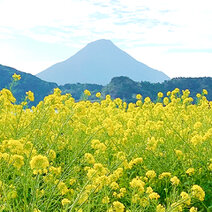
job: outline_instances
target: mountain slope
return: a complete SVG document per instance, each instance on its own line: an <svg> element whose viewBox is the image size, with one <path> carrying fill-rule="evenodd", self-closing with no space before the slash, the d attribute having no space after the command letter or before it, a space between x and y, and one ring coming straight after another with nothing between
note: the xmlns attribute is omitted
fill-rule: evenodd
<svg viewBox="0 0 212 212"><path fill-rule="evenodd" d="M58 87L56 83L54 83L46 82L31 74L19 71L13 68L6 66L0 65L0 90L4 88L9 88L10 84L12 81L12 75L15 73L21 75L21 80L17 82L14 86L12 90L13 94L17 100L17 103L24 100L27 91L31 90L34 94L35 98L35 101L31 103L31 105L35 105L39 103L39 101L43 100L43 98L52 92L54 88Z"/></svg>
<svg viewBox="0 0 212 212"><path fill-rule="evenodd" d="M68 83L94 83L104 85L110 82L113 77L122 76L126 76L136 81L161 82L170 78L162 72L155 70L136 60L125 52L120 49L114 45L111 41L102 39L90 43L85 47L75 54L75 55L64 61L56 64L43 71L36 75L40 78L47 81L55 82L61 85Z"/></svg>
<svg viewBox="0 0 212 212"><path fill-rule="evenodd" d="M112 78L110 82L105 86L94 84L82 84L78 83L74 84L66 84L59 87L64 95L66 93L71 93L77 102L83 95L83 91L86 89L90 90L91 94L90 100L98 100L95 96L96 92L101 92L103 99L106 94L110 94L113 99L120 98L127 102L136 102L136 94L140 93L144 98L148 96L155 102L157 98L157 93L161 91L165 96L167 92L178 88L181 90L189 89L191 93L190 96L196 99L196 93L201 93L203 89L207 89L208 91L207 99L212 101L212 77L189 78L185 78L181 77L168 80L162 83L138 82L134 81L127 77L122 76ZM30 90L34 92L35 96L35 102L31 103L30 106L37 105L39 101L43 100L44 97L53 92L54 87L55 88L59 86L56 83L52 83L46 82L30 74L22 72L10 67L0 65L0 90L3 88L9 88L10 84L12 81L12 75L16 73L21 75L21 80L16 83L12 90L14 95L16 98L18 103L23 100L25 96L25 92Z"/></svg>
<svg viewBox="0 0 212 212"><path fill-rule="evenodd" d="M195 101L196 99L196 95L197 93L201 93L204 88L208 91L208 95L206 96L208 100L212 101L212 77L186 78L182 77L178 78L174 78L170 80L168 80L162 83L137 82L136 82L132 80L127 77L114 77L109 84L103 87L102 92L104 95L109 94L111 95L112 99L119 98L123 99L128 102L135 102L136 100L136 94L140 93L141 95L142 93L143 98L147 97L147 96L151 98L151 100L156 101L157 99L157 93L159 92L163 92L165 96L167 92L170 91L175 90L173 89L178 88L182 91L183 90L189 89L190 91L190 95Z"/></svg>

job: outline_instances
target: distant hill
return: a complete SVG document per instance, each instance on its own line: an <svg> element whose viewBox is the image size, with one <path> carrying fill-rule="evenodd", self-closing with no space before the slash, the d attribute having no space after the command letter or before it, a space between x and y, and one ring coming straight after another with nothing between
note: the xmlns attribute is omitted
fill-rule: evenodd
<svg viewBox="0 0 212 212"><path fill-rule="evenodd" d="M112 78L110 82L105 86L100 85L96 84L84 84L80 83L72 84L66 84L62 86L59 86L55 83L46 82L30 74L22 72L10 67L6 66L0 65L0 90L3 88L9 88L9 86L12 81L12 75L16 73L21 75L21 80L17 82L13 89L13 93L17 100L17 103L21 102L24 98L26 92L30 90L34 92L35 96L35 102L31 103L31 105L36 105L46 96L52 93L54 88L59 87L63 94L70 92L77 102L82 98L84 90L86 89L90 90L92 95L89 99L94 101L97 99L94 95L98 92L102 92L103 97L109 93L113 99L120 98L127 102L136 102L136 94L140 93L144 98L148 96L154 101L155 101L157 97L157 93L161 91L165 96L167 92L178 88L181 90L189 89L191 92L190 96L196 99L196 93L201 93L203 89L207 89L208 91L207 99L212 101L212 77L190 78L176 78L159 83L141 82L136 82L128 77L121 76Z"/></svg>
<svg viewBox="0 0 212 212"><path fill-rule="evenodd" d="M44 80L51 82L55 82L61 85L75 83L88 83L105 85L108 84L113 77L126 76L136 81L162 82L170 78L162 72L155 70L140 62L136 60L128 54L120 49L116 46L109 40L102 39L90 43L78 52L75 55L64 61L56 64L37 74L36 76Z"/></svg>
<svg viewBox="0 0 212 212"><path fill-rule="evenodd" d="M32 90L30 91L34 92L35 98L35 102L34 100L33 105L35 105L39 103L39 101L43 100L43 98L52 92L54 88L58 87L56 83L52 83L44 81L35 76L34 75L19 71L13 68L6 66L0 65L0 90L3 88L9 88L9 86L13 79L12 80L12 76L15 72L16 73L21 75L21 80L16 83L12 90L15 97L17 99L17 103L24 100L27 91Z"/></svg>
<svg viewBox="0 0 212 212"><path fill-rule="evenodd" d="M156 100L158 91L159 92L163 92L165 96L167 92L170 91L174 90L175 88L179 88L180 90L184 90L189 89L191 93L190 96L196 99L196 95L197 93L201 93L204 88L208 91L207 99L211 101L212 101L212 79L211 77L189 78L184 78L182 77L178 78L174 78L170 80L168 80L162 83L139 82L136 82L127 77L116 77L112 79L110 83L103 88L102 91L105 94L111 94L112 99L117 98L121 98L127 101L128 102L136 102L136 97L135 99L136 94L141 93L144 98L148 96L149 97L154 101Z"/></svg>
<svg viewBox="0 0 212 212"><path fill-rule="evenodd" d="M16 83L12 90L13 94L18 102L15 103L19 103L24 100L27 91L32 90L30 91L34 92L35 97L35 101L30 103L30 106L35 105L37 105L40 101L44 99L44 97L52 93L53 93L54 88L59 87L64 95L66 93L71 93L73 97L77 100L79 100L82 96L85 89L87 89L91 91L93 95L92 95L91 99L95 99L95 93L101 91L103 87L102 85L92 84L79 84L81 83L73 84L66 84L63 86L59 86L55 83L47 82L31 74L23 72L7 66L4 66L0 64L0 90L4 88L8 88L8 90L13 79L12 76L15 73L21 75L21 80L17 82Z"/></svg>

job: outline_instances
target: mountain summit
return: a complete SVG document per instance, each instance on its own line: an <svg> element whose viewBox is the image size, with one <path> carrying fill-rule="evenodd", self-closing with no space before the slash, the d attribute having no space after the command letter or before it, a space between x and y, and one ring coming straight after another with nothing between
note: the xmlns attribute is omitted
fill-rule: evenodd
<svg viewBox="0 0 212 212"><path fill-rule="evenodd" d="M74 55L68 59L62 62L56 64L37 74L36 76L44 80L57 83L61 85L68 83L94 83L104 85L110 82L113 77L122 76L126 76L136 81L162 82L170 78L162 72L155 70L136 60L125 52L120 49L116 46L109 40L101 39L88 44Z"/></svg>

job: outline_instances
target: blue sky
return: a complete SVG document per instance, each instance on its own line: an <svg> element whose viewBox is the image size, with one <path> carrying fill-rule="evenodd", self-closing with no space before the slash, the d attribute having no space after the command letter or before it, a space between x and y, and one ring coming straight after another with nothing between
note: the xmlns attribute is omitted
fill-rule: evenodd
<svg viewBox="0 0 212 212"><path fill-rule="evenodd" d="M128 53L136 59L146 64L151 67L162 71L171 77L189 76L193 77L208 76L212 77L212 0L99 0L0 0L0 64L7 65L23 71L35 74L58 62L62 61L70 57L83 47L88 43L100 39L109 39L120 48Z"/></svg>

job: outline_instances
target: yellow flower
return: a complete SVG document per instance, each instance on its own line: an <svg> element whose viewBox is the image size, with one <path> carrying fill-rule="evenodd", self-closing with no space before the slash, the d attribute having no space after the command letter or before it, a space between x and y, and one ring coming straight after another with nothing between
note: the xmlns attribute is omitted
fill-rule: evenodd
<svg viewBox="0 0 212 212"><path fill-rule="evenodd" d="M180 181L176 176L172 177L170 180L172 183L172 185L177 185L181 182Z"/></svg>
<svg viewBox="0 0 212 212"><path fill-rule="evenodd" d="M204 95L207 95L208 93L209 92L205 89L202 90L204 91L202 91Z"/></svg>
<svg viewBox="0 0 212 212"><path fill-rule="evenodd" d="M140 199L139 195L137 194L136 194L132 196L132 201L131 199L132 203L137 203Z"/></svg>
<svg viewBox="0 0 212 212"><path fill-rule="evenodd" d="M150 97L146 97L144 100L145 103L150 103L151 101Z"/></svg>
<svg viewBox="0 0 212 212"><path fill-rule="evenodd" d="M61 94L61 90L59 88L55 88L54 91L54 95L55 95L58 96L56 95L60 96Z"/></svg>
<svg viewBox="0 0 212 212"><path fill-rule="evenodd" d="M27 99L29 99L30 101L34 101L34 93L32 91L28 91L27 93L26 91Z"/></svg>
<svg viewBox="0 0 212 212"><path fill-rule="evenodd" d="M146 149L149 150L154 151L156 149L158 142L159 141L154 138L156 137L150 137L152 138L148 138L147 142L147 146Z"/></svg>
<svg viewBox="0 0 212 212"><path fill-rule="evenodd" d="M75 183L76 183L76 179L72 178L71 180L70 178L69 184L72 185Z"/></svg>
<svg viewBox="0 0 212 212"><path fill-rule="evenodd" d="M113 207L115 211L116 212L124 212L125 206L120 202L119 201L115 201L114 203L113 201Z"/></svg>
<svg viewBox="0 0 212 212"><path fill-rule="evenodd" d="M16 190L13 190L7 193L7 198L10 199L15 199L17 196L17 191ZM15 187L13 188L15 189Z"/></svg>
<svg viewBox="0 0 212 212"><path fill-rule="evenodd" d="M64 199L63 198L61 202L63 206L69 204L71 201L69 199L65 198Z"/></svg>
<svg viewBox="0 0 212 212"><path fill-rule="evenodd" d="M110 186L113 190L117 190L119 187L118 183L114 182L113 181L110 185Z"/></svg>
<svg viewBox="0 0 212 212"><path fill-rule="evenodd" d="M175 201L172 205L171 203L171 211L176 212L182 212L183 210L182 205L176 202Z"/></svg>
<svg viewBox="0 0 212 212"><path fill-rule="evenodd" d="M92 154L88 153L85 153L84 157L86 161L87 162L91 164L94 164L95 162L95 160Z"/></svg>
<svg viewBox="0 0 212 212"><path fill-rule="evenodd" d="M130 186L133 188L138 188L139 192L143 193L144 191L144 187L145 183L140 179L137 177L135 179L134 177L130 183Z"/></svg>
<svg viewBox="0 0 212 212"><path fill-rule="evenodd" d="M148 198L144 197L140 199L139 205L143 206L141 207L146 207L150 205L149 200Z"/></svg>
<svg viewBox="0 0 212 212"><path fill-rule="evenodd" d="M16 74L15 72L12 77L13 77L14 81L17 81L21 79L21 76Z"/></svg>
<svg viewBox="0 0 212 212"><path fill-rule="evenodd" d="M166 177L171 177L171 173L169 172L163 172L163 173L159 175L159 179L162 179Z"/></svg>
<svg viewBox="0 0 212 212"><path fill-rule="evenodd" d="M88 96L92 96L91 95L90 91L86 89L85 91L84 89L84 94Z"/></svg>
<svg viewBox="0 0 212 212"><path fill-rule="evenodd" d="M38 209L34 208L33 211L34 212L42 212Z"/></svg>
<svg viewBox="0 0 212 212"><path fill-rule="evenodd" d="M183 152L180 150L175 150L175 152L179 160L183 155Z"/></svg>
<svg viewBox="0 0 212 212"><path fill-rule="evenodd" d="M203 137L202 136L197 134L198 135L195 135L192 137L190 142L195 146L198 144L201 144L203 140Z"/></svg>
<svg viewBox="0 0 212 212"><path fill-rule="evenodd" d="M11 156L11 161L14 167L17 167L15 168L20 169L24 164L24 157L20 155L14 154L16 155Z"/></svg>
<svg viewBox="0 0 212 212"><path fill-rule="evenodd" d="M58 168L51 166L49 169L49 171L56 175L59 175L61 172L61 167L56 167Z"/></svg>
<svg viewBox="0 0 212 212"><path fill-rule="evenodd" d="M1 95L2 93L3 97L4 97L10 101L10 102L14 103L16 100L13 95L11 91L7 89L3 88L0 92Z"/></svg>
<svg viewBox="0 0 212 212"><path fill-rule="evenodd" d="M85 193L82 193L78 201L79 204L81 204L87 201L89 197L88 193L84 192Z"/></svg>
<svg viewBox="0 0 212 212"><path fill-rule="evenodd" d="M37 169L37 170L41 169L45 169L49 166L49 162L47 157L46 156L38 155L33 157L32 158L30 162L30 165L31 169Z"/></svg>
<svg viewBox="0 0 212 212"><path fill-rule="evenodd" d="M156 174L154 170L150 170L146 172L146 176L151 179L156 177Z"/></svg>
<svg viewBox="0 0 212 212"><path fill-rule="evenodd" d="M160 204L158 206L157 204L156 211L157 212L165 212L165 207Z"/></svg>
<svg viewBox="0 0 212 212"><path fill-rule="evenodd" d="M97 139L93 139L91 142L91 146L93 149L97 149L99 144L100 144L100 141Z"/></svg>
<svg viewBox="0 0 212 212"><path fill-rule="evenodd" d="M143 162L143 159L141 158L137 158L132 160L129 162L129 168L131 169L133 166Z"/></svg>
<svg viewBox="0 0 212 212"><path fill-rule="evenodd" d="M169 98L167 97L166 96L163 100L164 105L168 105L169 101Z"/></svg>
<svg viewBox="0 0 212 212"><path fill-rule="evenodd" d="M99 92L97 92L96 95L97 98L100 98L101 97L101 93Z"/></svg>
<svg viewBox="0 0 212 212"><path fill-rule="evenodd" d="M197 212L199 210L197 208L193 207L191 208L190 208L189 212Z"/></svg>
<svg viewBox="0 0 212 212"><path fill-rule="evenodd" d="M142 98L141 94L137 94L136 97L136 99L140 100Z"/></svg>
<svg viewBox="0 0 212 212"><path fill-rule="evenodd" d="M161 92L158 93L158 98L162 98L163 97L163 93Z"/></svg>
<svg viewBox="0 0 212 212"><path fill-rule="evenodd" d="M107 204L111 201L110 200L108 196L106 196L102 199L102 203Z"/></svg>
<svg viewBox="0 0 212 212"><path fill-rule="evenodd" d="M196 122L194 125L194 129L197 130L198 130L202 127L202 123L200 122Z"/></svg>
<svg viewBox="0 0 212 212"><path fill-rule="evenodd" d="M191 200L189 194L185 192L181 192L180 197L181 195L181 197L184 201L185 204L190 205L191 204Z"/></svg>
<svg viewBox="0 0 212 212"><path fill-rule="evenodd" d="M51 149L49 152L49 158L50 160L54 160L56 158L56 154L54 150Z"/></svg>
<svg viewBox="0 0 212 212"><path fill-rule="evenodd" d="M200 98L201 96L200 92L199 94L198 92L196 95L197 98Z"/></svg>
<svg viewBox="0 0 212 212"><path fill-rule="evenodd" d="M59 184L57 186L59 190L60 190L62 195L64 195L69 191L65 183L61 181L60 183L59 181Z"/></svg>
<svg viewBox="0 0 212 212"><path fill-rule="evenodd" d="M189 168L188 170L187 168L186 174L188 174L190 176L194 174L195 170L194 168Z"/></svg>
<svg viewBox="0 0 212 212"><path fill-rule="evenodd" d="M152 201L152 199L156 199L156 200L161 197L160 196L158 193L154 192L153 192L149 194L149 197Z"/></svg>
<svg viewBox="0 0 212 212"><path fill-rule="evenodd" d="M43 197L45 193L44 189L41 190L37 189L36 192L36 197L38 198L39 197Z"/></svg>
<svg viewBox="0 0 212 212"><path fill-rule="evenodd" d="M146 193L150 194L153 193L153 189L151 187L147 187L146 192Z"/></svg>
<svg viewBox="0 0 212 212"><path fill-rule="evenodd" d="M205 195L205 193L203 189L198 185L193 185L191 189L192 193L192 196L195 198L199 199L200 201L204 201Z"/></svg>

